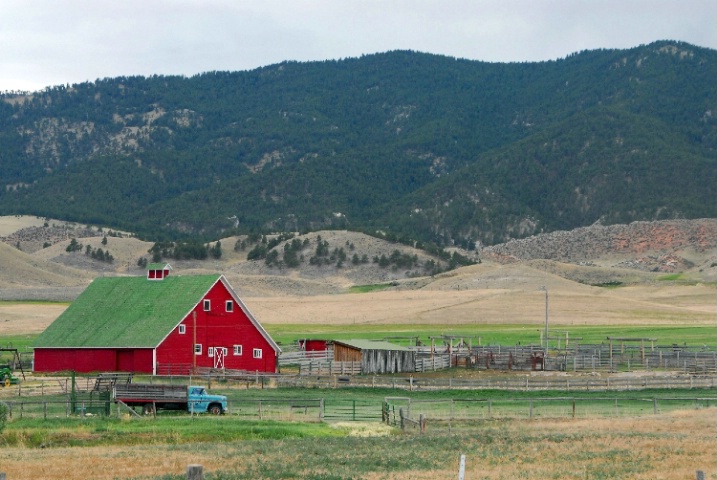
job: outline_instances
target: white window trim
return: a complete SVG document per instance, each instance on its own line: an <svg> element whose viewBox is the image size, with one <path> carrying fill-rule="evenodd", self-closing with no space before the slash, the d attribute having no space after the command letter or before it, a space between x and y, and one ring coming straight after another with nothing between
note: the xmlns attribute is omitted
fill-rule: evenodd
<svg viewBox="0 0 717 480"><path fill-rule="evenodd" d="M201 355L202 353L202 344L195 344L194 349L195 355Z"/></svg>
<svg viewBox="0 0 717 480"><path fill-rule="evenodd" d="M262 349L258 348L254 348L253 351L253 358L256 359L261 359L263 354Z"/></svg>
<svg viewBox="0 0 717 480"><path fill-rule="evenodd" d="M208 347L208 354L207 352L208 357L213 358L214 356L214 347Z"/></svg>
<svg viewBox="0 0 717 480"><path fill-rule="evenodd" d="M243 349L242 345L234 345L233 348L233 355L236 356L242 356L243 353Z"/></svg>
<svg viewBox="0 0 717 480"><path fill-rule="evenodd" d="M186 333L186 325L182 324L180 324L178 328L178 333L182 335Z"/></svg>
<svg viewBox="0 0 717 480"><path fill-rule="evenodd" d="M234 304L233 300L227 300L225 303L225 311L228 312L233 312L234 310Z"/></svg>
<svg viewBox="0 0 717 480"><path fill-rule="evenodd" d="M208 312L206 311L211 311L211 302L209 299L205 299L204 301L203 299L203 311Z"/></svg>

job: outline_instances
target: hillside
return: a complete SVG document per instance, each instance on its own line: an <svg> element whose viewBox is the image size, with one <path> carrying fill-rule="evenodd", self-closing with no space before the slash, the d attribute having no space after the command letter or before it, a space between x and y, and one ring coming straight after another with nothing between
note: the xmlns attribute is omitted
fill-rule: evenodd
<svg viewBox="0 0 717 480"><path fill-rule="evenodd" d="M428 261L445 267L444 261L421 250L351 231L323 231L303 235L278 243L272 250L284 251L286 244L297 241L305 245L299 265L295 267L268 265L265 259L247 260L251 246L239 250L233 247L247 237L228 237L221 240L223 254L219 259L195 260L168 260L178 274L222 272L242 296L257 297L286 296L308 296L344 293L354 286L384 284L394 291L435 290L532 289L561 280L559 285L646 285L665 284L666 275L673 274L681 283L717 282L717 218L686 221L636 222L628 225L592 226L569 231L555 232L485 248L479 252L481 264L427 276L423 269ZM100 275L142 275L144 270L136 264L140 257L148 258L152 243L129 237L104 237L100 233L79 224L58 224L52 221L39 223L32 217L19 217L27 219L24 225L15 217L0 217L0 231L5 233L0 244L0 298L41 298L70 300L93 278ZM339 267L336 260L329 264L313 265L309 259L315 253L319 238L332 250L345 249L348 259ZM63 232L52 245L26 253L17 249L17 238L24 238L22 245L30 246L56 232ZM381 256L399 258L412 258L412 266L399 268L394 264L381 265L372 260ZM113 255L115 261L108 263L95 259L85 253L88 249L102 248ZM82 247L80 251L68 252L69 238L77 238ZM367 258L368 262L351 262L353 256ZM88 237L73 236L91 231Z"/></svg>
<svg viewBox="0 0 717 480"><path fill-rule="evenodd" d="M189 78L165 76L111 78L20 95L0 93L0 215L26 214L127 230L152 241L192 237L208 241L256 232L343 230L376 232L465 249L503 243L511 239L592 225L713 217L717 183L714 161L717 138L716 52L679 42L664 41L624 50L583 51L551 62L503 64L464 60L409 51L397 51L337 61L277 64L247 72L209 72Z"/></svg>

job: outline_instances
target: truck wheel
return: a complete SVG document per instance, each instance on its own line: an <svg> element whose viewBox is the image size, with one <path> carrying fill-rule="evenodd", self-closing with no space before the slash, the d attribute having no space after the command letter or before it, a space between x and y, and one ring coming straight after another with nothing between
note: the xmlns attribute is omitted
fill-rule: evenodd
<svg viewBox="0 0 717 480"><path fill-rule="evenodd" d="M217 404L211 404L208 409L209 414L218 415L222 414L222 409L221 405Z"/></svg>
<svg viewBox="0 0 717 480"><path fill-rule="evenodd" d="M148 415L150 415L154 413L154 405L151 403L145 403L143 407L143 414Z"/></svg>
<svg viewBox="0 0 717 480"><path fill-rule="evenodd" d="M2 386L4 386L9 387L11 384L11 380L9 376L5 374L2 379Z"/></svg>

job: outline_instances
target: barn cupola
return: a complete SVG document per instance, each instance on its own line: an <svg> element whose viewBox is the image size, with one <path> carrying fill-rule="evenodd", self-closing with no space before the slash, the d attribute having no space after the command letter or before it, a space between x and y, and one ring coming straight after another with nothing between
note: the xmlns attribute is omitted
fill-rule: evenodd
<svg viewBox="0 0 717 480"><path fill-rule="evenodd" d="M161 280L169 275L172 268L168 263L152 263L147 266L147 280Z"/></svg>

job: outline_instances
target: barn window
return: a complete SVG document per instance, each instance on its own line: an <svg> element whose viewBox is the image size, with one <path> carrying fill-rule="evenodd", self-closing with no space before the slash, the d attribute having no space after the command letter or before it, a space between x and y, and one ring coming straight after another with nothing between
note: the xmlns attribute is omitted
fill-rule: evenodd
<svg viewBox="0 0 717 480"><path fill-rule="evenodd" d="M242 354L242 345L234 345L233 348L233 355L237 356L241 356Z"/></svg>
<svg viewBox="0 0 717 480"><path fill-rule="evenodd" d="M211 309L211 302L209 299L205 299L203 302L203 310L206 311L210 311Z"/></svg>
<svg viewBox="0 0 717 480"><path fill-rule="evenodd" d="M194 349L195 355L201 355L202 353L202 344L195 344Z"/></svg>
<svg viewBox="0 0 717 480"><path fill-rule="evenodd" d="M214 347L209 347L208 350L208 357L212 358L213 356L214 358Z"/></svg>
<svg viewBox="0 0 717 480"><path fill-rule="evenodd" d="M186 325L182 324L180 324L178 328L179 335L180 334L185 334L186 332Z"/></svg>
<svg viewBox="0 0 717 480"><path fill-rule="evenodd" d="M234 310L234 302L231 300L227 300L225 304L226 306L226 312L233 312Z"/></svg>
<svg viewBox="0 0 717 480"><path fill-rule="evenodd" d="M256 348L254 349L253 350L253 358L257 359L261 359L262 357L262 349Z"/></svg>

